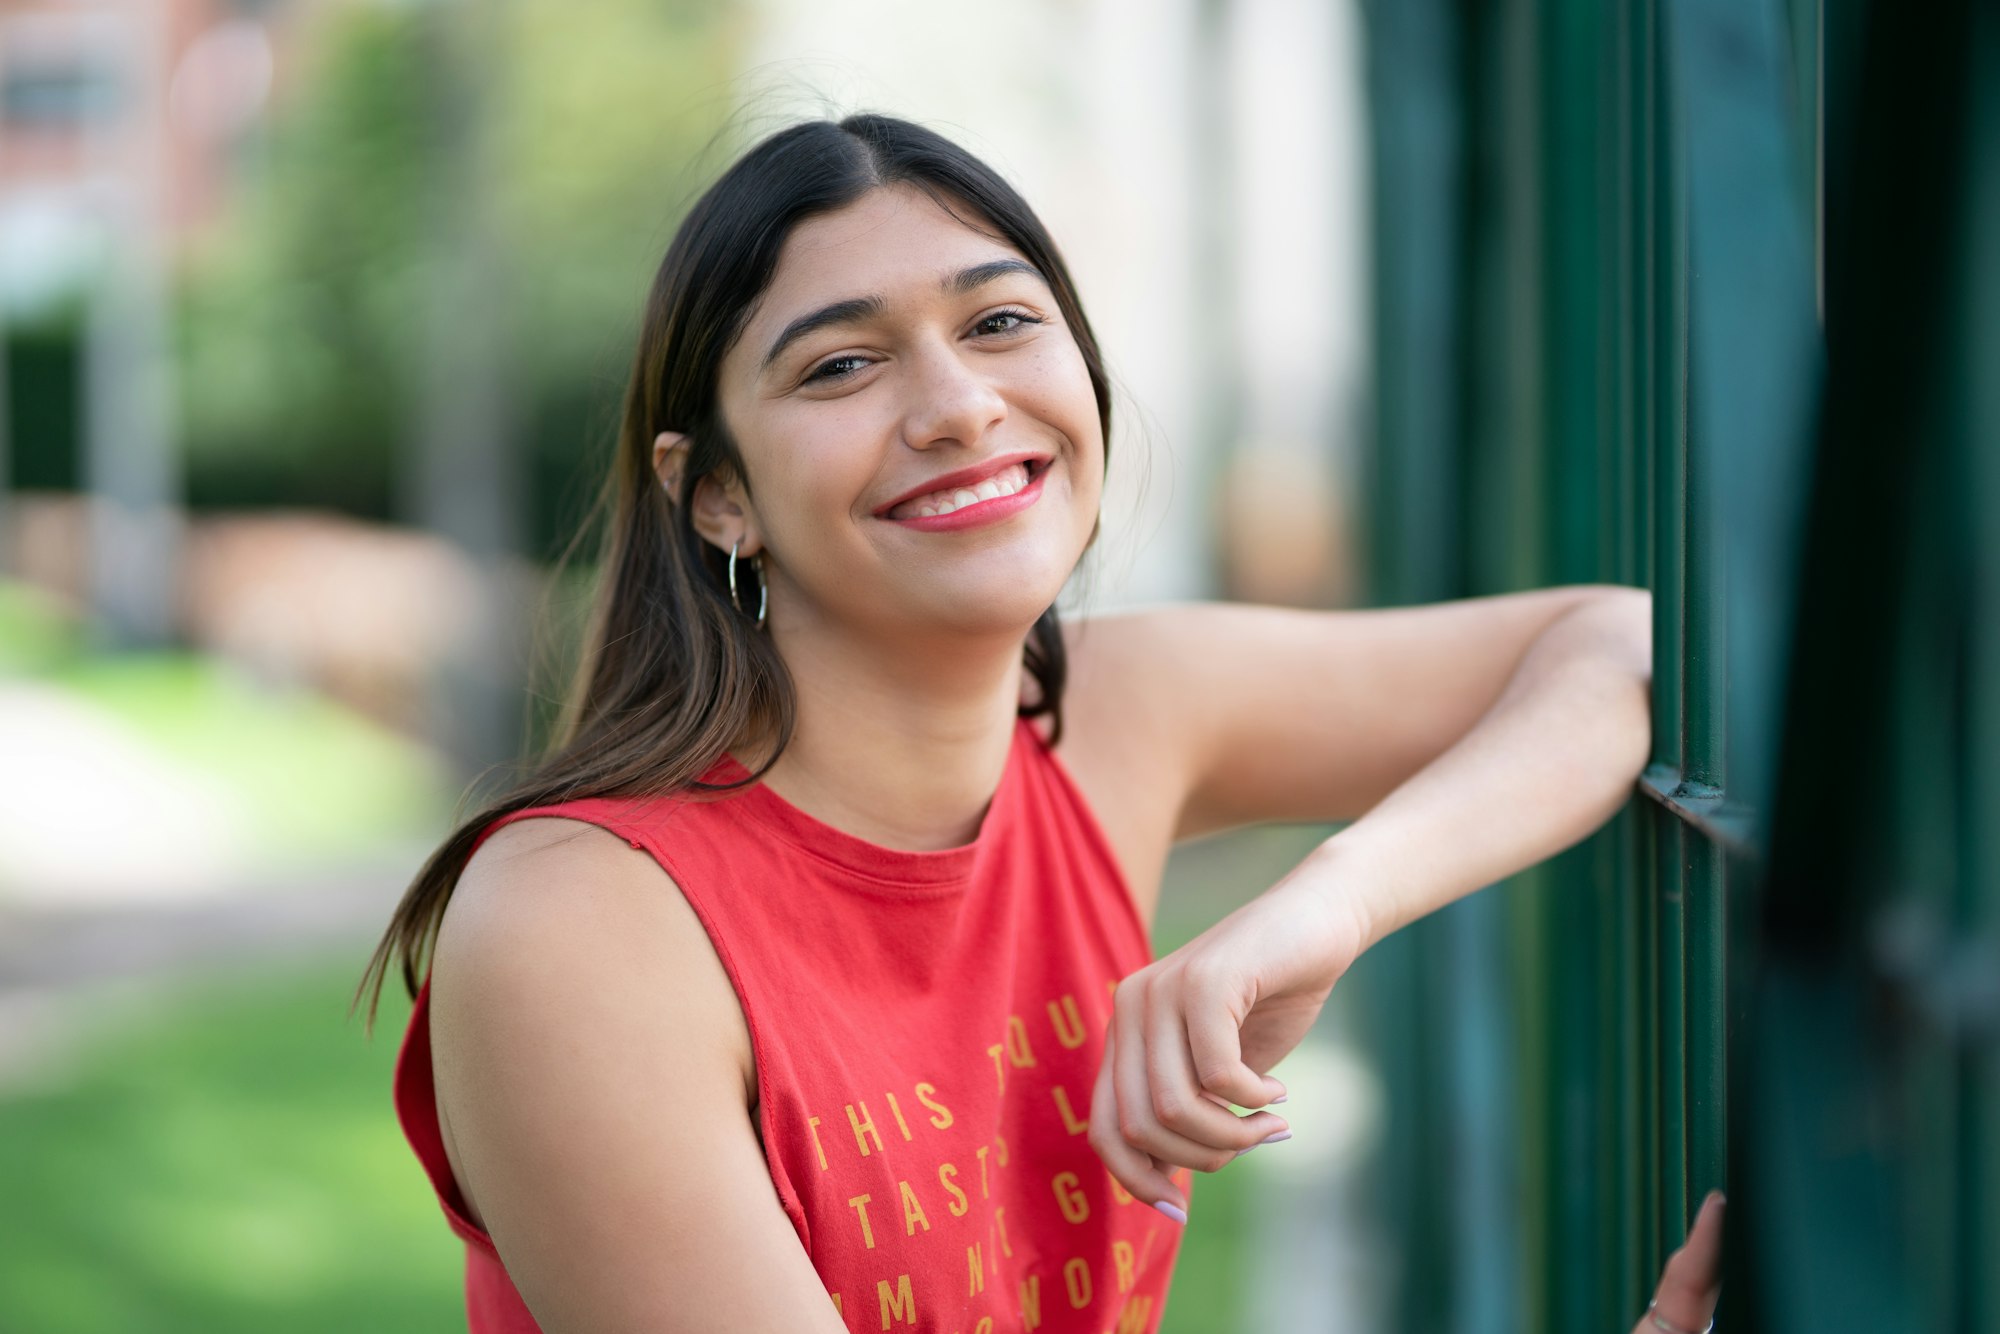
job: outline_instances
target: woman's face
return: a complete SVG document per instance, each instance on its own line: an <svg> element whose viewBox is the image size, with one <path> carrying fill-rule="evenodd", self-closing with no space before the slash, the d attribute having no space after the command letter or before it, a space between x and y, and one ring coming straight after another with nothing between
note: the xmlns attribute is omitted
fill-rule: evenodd
<svg viewBox="0 0 2000 1334"><path fill-rule="evenodd" d="M722 363L720 395L723 416L740 449L753 490L741 500L745 552L763 551L773 630L842 627L900 639L933 631L1023 633L1057 596L1088 541L1100 507L1105 446L1087 366L1046 282L1015 249L967 227L914 187L877 188L841 211L800 223L786 241L774 279Z"/></svg>

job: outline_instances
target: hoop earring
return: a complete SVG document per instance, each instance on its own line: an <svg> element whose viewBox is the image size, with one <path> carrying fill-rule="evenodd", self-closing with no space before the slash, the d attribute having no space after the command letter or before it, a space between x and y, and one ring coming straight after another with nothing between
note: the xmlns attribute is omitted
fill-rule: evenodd
<svg viewBox="0 0 2000 1334"><path fill-rule="evenodd" d="M757 574L759 585L759 608L753 627L761 630L765 625L767 610L768 586L763 576L761 552L751 558L750 564ZM728 584L732 605L739 613L744 612L739 600L736 576L736 567L740 542L740 538L732 545L728 565Z"/></svg>

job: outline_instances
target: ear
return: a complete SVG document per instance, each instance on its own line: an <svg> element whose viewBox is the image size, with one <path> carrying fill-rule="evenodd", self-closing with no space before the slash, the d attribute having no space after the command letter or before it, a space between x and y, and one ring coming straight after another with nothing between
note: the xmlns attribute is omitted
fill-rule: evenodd
<svg viewBox="0 0 2000 1334"><path fill-rule="evenodd" d="M741 557L753 556L761 547L747 497L739 483L711 472L698 479L691 502L691 522L699 535L725 553L737 546ZM689 439L679 432L663 431L654 439L653 466L672 502L678 500L689 451Z"/></svg>
<svg viewBox="0 0 2000 1334"><path fill-rule="evenodd" d="M670 500L678 501L682 472L685 466L688 450L688 438L679 432L663 431L655 437L652 449L652 466Z"/></svg>

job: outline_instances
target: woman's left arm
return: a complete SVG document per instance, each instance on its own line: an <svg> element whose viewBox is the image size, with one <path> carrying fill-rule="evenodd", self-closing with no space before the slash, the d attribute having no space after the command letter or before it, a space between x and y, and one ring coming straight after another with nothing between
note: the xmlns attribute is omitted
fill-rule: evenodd
<svg viewBox="0 0 2000 1334"><path fill-rule="evenodd" d="M1597 598L1560 616L1536 637L1491 709L1455 743L1314 853L1327 864L1317 878L1328 893L1348 900L1364 922L1364 947L1466 894L1564 852L1607 822L1627 801L1651 754L1651 595L1634 589L1635 596Z"/></svg>
<svg viewBox="0 0 2000 1334"><path fill-rule="evenodd" d="M1371 944L1433 910L1571 847L1607 821L1625 803L1650 754L1651 599L1641 590L1594 586L1526 595L1459 603L1461 630L1470 617L1504 611L1515 636L1530 609L1545 615L1524 643L1466 645L1470 661L1511 661L1495 694L1466 669L1411 660L1400 697L1406 707L1427 688L1435 712L1483 706L1450 742L1436 739L1435 718L1372 719L1347 730L1375 737L1375 751L1348 758L1386 791L1272 888L1189 943L1120 982L1093 1104L1090 1141L1116 1177L1137 1196L1174 1213L1187 1205L1170 1174L1180 1166L1212 1171L1286 1126L1269 1110L1239 1117L1227 1104L1261 1109L1284 1091L1266 1072L1303 1038L1338 978ZM1303 754L1296 738L1272 757L1270 739L1287 706L1322 721L1298 730L1323 739L1338 727L1307 693L1269 701L1270 718L1251 722L1273 767L1293 778L1339 767L1344 756ZM1324 779L1318 799L1353 791L1351 777ZM1197 785L1191 810L1228 808ZM1376 669L1386 691L1394 685L1393 663ZM1287 798L1275 786L1261 799L1268 805ZM1435 752L1419 765L1409 758L1427 748ZM1255 759L1235 753L1221 768Z"/></svg>

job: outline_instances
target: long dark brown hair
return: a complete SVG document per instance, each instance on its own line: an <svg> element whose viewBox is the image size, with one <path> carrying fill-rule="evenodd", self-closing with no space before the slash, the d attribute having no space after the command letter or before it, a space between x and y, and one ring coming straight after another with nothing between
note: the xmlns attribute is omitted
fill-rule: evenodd
<svg viewBox="0 0 2000 1334"><path fill-rule="evenodd" d="M367 965L354 1002L367 998L370 1030L389 968L398 967L409 995L415 995L449 897L481 834L494 820L513 811L589 797L647 798L716 788L699 780L724 754L752 740L770 745L761 766L741 781L754 782L773 763L793 732L797 702L790 675L768 636L730 602L723 555L695 532L689 509L695 486L705 474L752 481L720 415L718 384L720 364L774 275L784 241L801 220L839 210L874 188L906 183L921 189L960 220L1012 246L1044 274L1089 371L1108 454L1112 394L1099 349L1059 250L1028 204L1006 181L962 147L921 126L889 116L860 114L796 124L761 141L733 164L696 202L676 232L649 290L613 461L583 530L603 524L597 586L579 661L549 743L518 780L459 825L418 871ZM1038 687L1021 714L1050 716L1053 740L1060 738L1066 659L1055 607L1043 611L1024 644L1024 665ZM690 437L678 498L668 500L650 461L654 438L667 429Z"/></svg>

